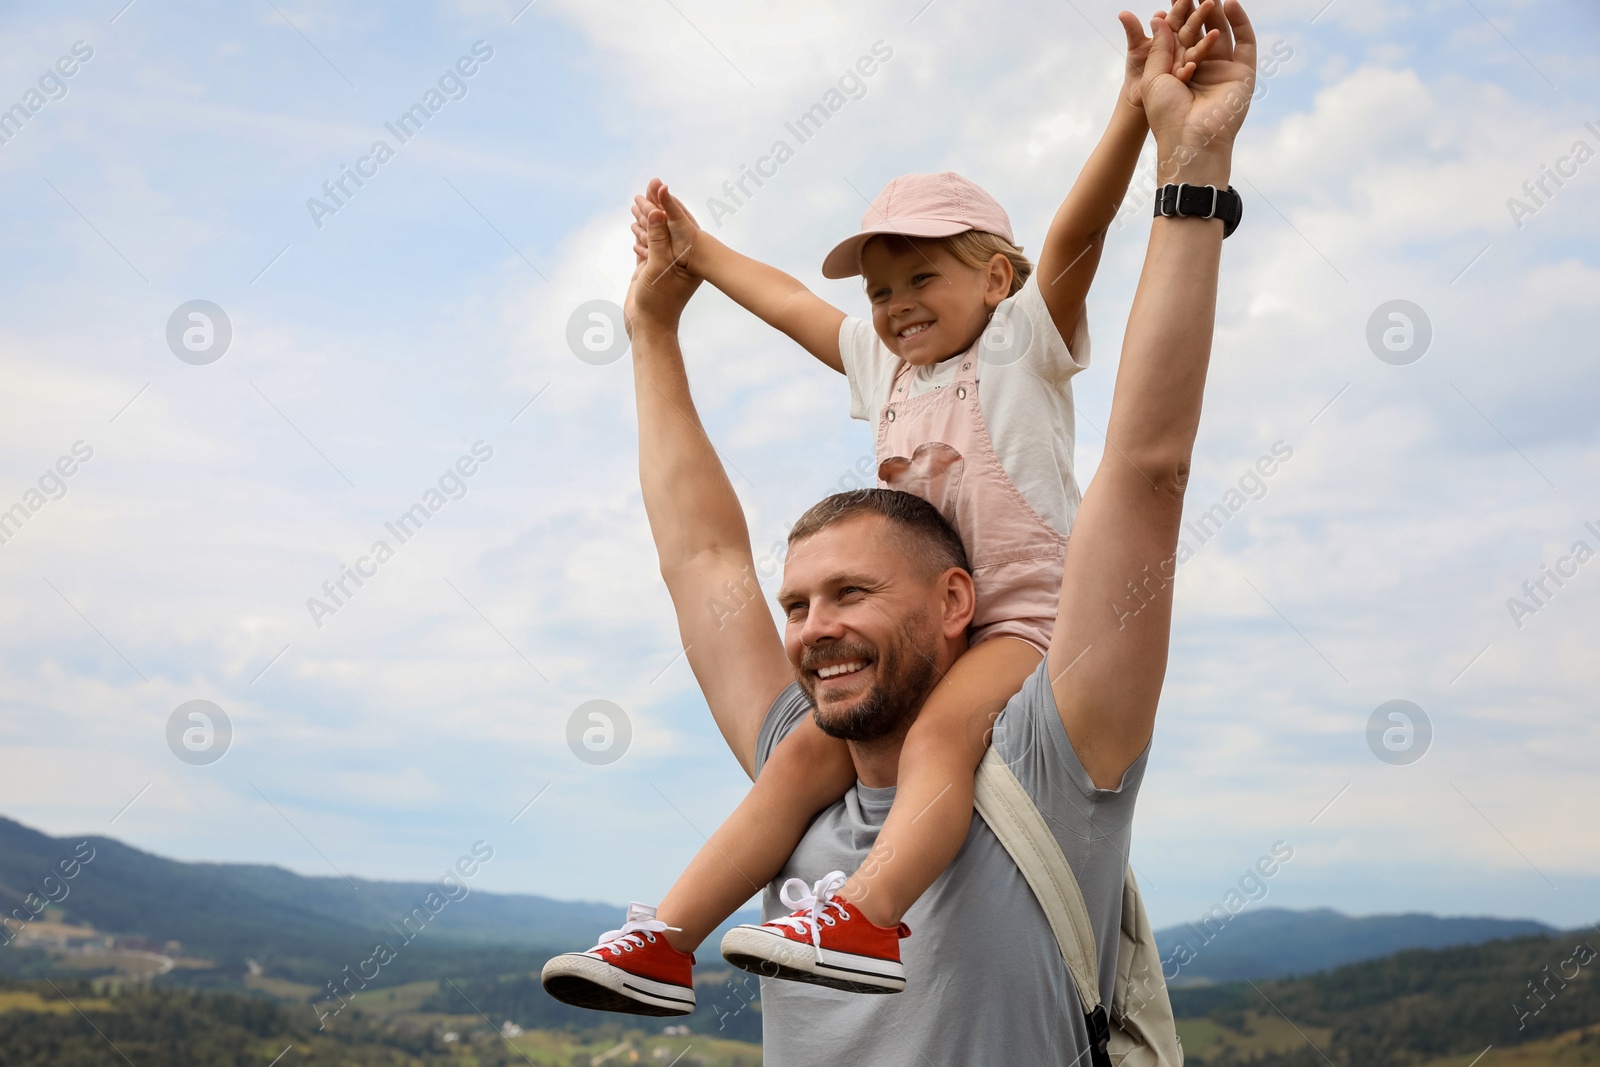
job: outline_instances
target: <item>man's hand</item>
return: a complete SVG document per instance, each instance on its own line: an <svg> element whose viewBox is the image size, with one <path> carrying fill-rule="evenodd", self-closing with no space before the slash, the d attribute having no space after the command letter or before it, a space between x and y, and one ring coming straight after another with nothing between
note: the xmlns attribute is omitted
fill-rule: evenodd
<svg viewBox="0 0 1600 1067"><path fill-rule="evenodd" d="M638 262L623 310L633 350L634 389L639 419L640 486L661 570L675 608L683 649L718 726L743 769L754 777L757 738L769 706L794 678L772 616L762 602L744 513L695 409L677 333L678 318L702 279L688 272L672 249L667 213L653 203L640 210ZM723 603L732 590L735 608L730 614Z"/></svg>
<svg viewBox="0 0 1600 1067"><path fill-rule="evenodd" d="M1226 0L1220 9L1213 6L1204 18L1208 31L1202 44L1208 51L1197 63L1187 52L1168 18L1152 18L1153 39L1143 73L1140 95L1166 171L1173 156L1192 158L1197 153L1225 152L1230 148L1248 110L1256 78L1256 40L1252 26L1239 0ZM1171 180L1165 172L1157 180Z"/></svg>
<svg viewBox="0 0 1600 1067"><path fill-rule="evenodd" d="M1181 69L1204 59L1220 34L1205 27L1205 20L1211 13L1218 0L1203 0L1197 8L1192 0L1176 0L1165 17L1168 25L1178 27L1176 36L1180 50L1179 63ZM1118 17L1128 39L1123 97L1131 106L1143 108L1142 89L1145 69L1153 39L1145 35L1139 18L1124 10Z"/></svg>
<svg viewBox="0 0 1600 1067"><path fill-rule="evenodd" d="M625 325L631 338L639 328L658 328L675 331L683 309L702 281L676 261L672 251L666 212L653 207L644 213L645 243L643 253L635 246L639 258L624 305Z"/></svg>
<svg viewBox="0 0 1600 1067"><path fill-rule="evenodd" d="M647 220L650 209L659 209L665 212L673 257L684 268L692 273L699 273L692 265L697 237L700 233L700 226L685 206L670 191L660 179L654 177L649 184L644 194L635 198L633 209L634 221L632 228L635 238L635 252L641 259L645 256L648 237Z"/></svg>

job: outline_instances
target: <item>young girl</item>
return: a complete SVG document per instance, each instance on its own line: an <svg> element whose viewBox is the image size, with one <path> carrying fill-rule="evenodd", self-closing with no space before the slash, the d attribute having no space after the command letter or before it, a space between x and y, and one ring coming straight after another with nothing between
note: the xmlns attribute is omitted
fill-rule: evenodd
<svg viewBox="0 0 1600 1067"><path fill-rule="evenodd" d="M974 776L994 718L1042 659L1053 626L1066 543L1080 496L1073 472L1073 408L1069 381L1090 355L1083 307L1105 237L1136 166L1148 128L1137 92L1150 42L1134 15L1123 13L1128 49L1126 80L1108 128L1052 222L1035 270L1014 241L1008 217L987 193L955 173L904 176L889 183L865 213L861 231L834 247L823 263L826 278L864 275L872 321L848 317L781 271L742 256L704 232L659 179L635 203L636 252L643 258L649 216L663 211L679 267L704 278L850 380L852 417L875 420L880 482L934 503L961 535L977 595L968 648L931 692L903 739L894 805L865 864L848 878L836 871L809 889L793 878L782 896L794 915L732 930L722 944L729 962L757 973L861 992L893 993L906 986L897 942L910 933L900 919L955 857L970 830ZM633 903L622 928L603 934L594 949L552 958L542 973L552 996L580 1006L649 1015L683 1015L693 1011L692 952L717 925L782 869L814 816L843 797L857 780L848 745L807 720L776 748L746 797L655 909ZM851 652L852 659L804 672L803 687L816 704L870 700L881 681L870 651ZM1165 15L1185 49L1179 76L1187 79L1217 36L1203 27L1215 0L1178 0Z"/></svg>

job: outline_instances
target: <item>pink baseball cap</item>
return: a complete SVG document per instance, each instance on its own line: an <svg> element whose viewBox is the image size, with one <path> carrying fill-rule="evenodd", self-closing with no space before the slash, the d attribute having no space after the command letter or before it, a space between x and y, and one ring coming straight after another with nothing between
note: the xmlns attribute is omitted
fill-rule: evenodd
<svg viewBox="0 0 1600 1067"><path fill-rule="evenodd" d="M938 238L972 230L993 233L1015 244L1008 216L998 202L976 184L951 171L934 174L909 174L893 179L879 194L863 216L861 231L835 246L824 259L822 276L835 280L861 274L860 257L863 246L874 236L885 234Z"/></svg>

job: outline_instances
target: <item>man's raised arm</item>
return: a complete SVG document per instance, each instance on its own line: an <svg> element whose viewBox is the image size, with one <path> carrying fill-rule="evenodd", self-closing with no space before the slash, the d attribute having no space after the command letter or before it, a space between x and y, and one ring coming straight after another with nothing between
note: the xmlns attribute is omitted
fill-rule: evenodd
<svg viewBox="0 0 1600 1067"><path fill-rule="evenodd" d="M1114 789L1151 737L1168 655L1177 543L1182 506L1212 340L1223 224L1219 220L1156 218L1124 341L1101 465L1084 496L1067 553L1058 615L1048 657L1054 697L1074 750L1098 787ZM1253 93L1256 55L1254 32L1238 0L1231 0L1207 22L1222 35L1192 75L1177 63L1173 30L1161 17L1153 21L1155 37L1141 90L1158 149L1158 181L1228 188L1232 145Z"/></svg>
<svg viewBox="0 0 1600 1067"><path fill-rule="evenodd" d="M678 338L678 318L700 281L673 265L664 212L657 209L650 216L648 256L634 273L625 311L632 347L639 428L641 489L662 572L674 604L686 655L721 733L747 773L753 775L756 739L769 705L793 678L778 632L760 596L744 513L694 408Z"/></svg>

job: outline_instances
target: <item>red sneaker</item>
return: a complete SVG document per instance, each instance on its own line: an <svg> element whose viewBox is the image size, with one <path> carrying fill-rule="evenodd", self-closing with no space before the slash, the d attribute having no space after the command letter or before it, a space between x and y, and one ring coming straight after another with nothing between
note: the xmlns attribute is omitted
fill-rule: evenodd
<svg viewBox="0 0 1600 1067"><path fill-rule="evenodd" d="M730 930L721 943L722 955L734 966L764 976L811 983L852 992L871 993L898 993L905 988L904 969L900 960L899 941L911 934L904 922L892 928L874 925L854 905L834 895L848 879L837 870L808 889L800 879L788 879L779 895L785 905L798 909L791 915L758 925L744 924Z"/></svg>
<svg viewBox="0 0 1600 1067"><path fill-rule="evenodd" d="M693 955L675 950L661 934L671 928L655 917L655 908L631 902L623 927L602 934L597 945L586 952L561 954L548 961L540 973L543 987L552 997L567 1004L597 1010L653 1016L674 1016L692 1014L696 1003L692 977Z"/></svg>

